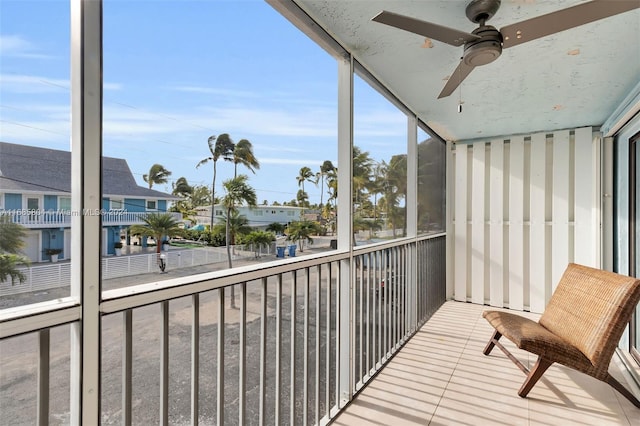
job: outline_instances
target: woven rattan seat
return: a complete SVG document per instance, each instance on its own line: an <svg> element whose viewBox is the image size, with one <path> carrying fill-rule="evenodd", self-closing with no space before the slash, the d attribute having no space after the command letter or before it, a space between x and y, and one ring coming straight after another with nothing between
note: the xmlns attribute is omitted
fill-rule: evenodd
<svg viewBox="0 0 640 426"><path fill-rule="evenodd" d="M510 312L488 310L483 313L483 317L496 329L484 350L484 355L489 355L494 346L498 346L528 377L518 392L519 396L525 397L548 368L556 362L589 375L609 384L640 409L640 402L634 395L608 373L609 365L619 341L640 299L640 280L634 278L575 264L569 264L540 319L536 322ZM503 335L519 348L539 356L531 372L505 348L498 341Z"/></svg>

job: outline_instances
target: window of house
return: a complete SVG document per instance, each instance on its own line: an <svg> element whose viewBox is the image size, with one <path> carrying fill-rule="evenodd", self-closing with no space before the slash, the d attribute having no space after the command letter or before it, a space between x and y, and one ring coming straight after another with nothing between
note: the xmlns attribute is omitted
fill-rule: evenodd
<svg viewBox="0 0 640 426"><path fill-rule="evenodd" d="M147 210L156 210L157 208L157 204L155 200L148 200L147 203Z"/></svg>
<svg viewBox="0 0 640 426"><path fill-rule="evenodd" d="M276 214L276 212L277 211L273 210L272 209L271 214Z"/></svg>
<svg viewBox="0 0 640 426"><path fill-rule="evenodd" d="M216 216L222 216L223 214L224 213L220 210L216 210Z"/></svg>
<svg viewBox="0 0 640 426"><path fill-rule="evenodd" d="M69 197L59 197L58 202L58 209L64 211L70 211L71 209L71 198Z"/></svg>
<svg viewBox="0 0 640 426"><path fill-rule="evenodd" d="M39 198L35 198L29 197L27 199L27 209L30 210L34 210L34 211L39 209Z"/></svg>
<svg viewBox="0 0 640 426"><path fill-rule="evenodd" d="M263 216L263 211L261 210L255 210L254 213L255 216Z"/></svg>
<svg viewBox="0 0 640 426"><path fill-rule="evenodd" d="M295 216L295 211L288 211L287 214L287 216Z"/></svg>
<svg viewBox="0 0 640 426"><path fill-rule="evenodd" d="M122 210L123 208L123 204L124 204L122 199L111 199L110 201L111 209L114 210Z"/></svg>

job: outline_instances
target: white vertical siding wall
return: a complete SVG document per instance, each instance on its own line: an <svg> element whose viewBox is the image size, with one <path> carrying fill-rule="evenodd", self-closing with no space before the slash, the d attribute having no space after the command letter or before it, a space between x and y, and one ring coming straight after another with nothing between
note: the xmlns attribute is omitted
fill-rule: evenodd
<svg viewBox="0 0 640 426"><path fill-rule="evenodd" d="M526 248L524 242L524 138L521 136L510 139L510 155L509 162L510 166L509 185L509 212L508 223L509 247L508 272L509 306L513 309L522 310L524 302L524 253Z"/></svg>
<svg viewBox="0 0 640 426"><path fill-rule="evenodd" d="M552 288L554 289L569 261L569 192L570 186L569 181L571 164L570 163L570 132L567 130L553 133L553 154L552 177L553 190L552 193L552 218L551 229L552 233L551 250L552 257L551 274L551 280Z"/></svg>
<svg viewBox="0 0 640 426"><path fill-rule="evenodd" d="M589 127L572 130L565 130L464 144L460 143L452 147L454 194L450 229L454 229L454 241L449 273L454 279L454 299L520 310L542 312L569 261L599 267L601 262L598 255L599 233L599 162L600 136Z"/></svg>
<svg viewBox="0 0 640 426"><path fill-rule="evenodd" d="M547 265L546 244L547 240L546 236L545 203L546 195L545 191L547 179L546 168L546 135L540 133L531 136L530 163L530 210L529 215L530 219L529 230L529 290L530 310L536 312L542 312L546 304L546 297L551 286L546 286L546 275Z"/></svg>
<svg viewBox="0 0 640 426"><path fill-rule="evenodd" d="M489 195L490 203L489 207L490 211L489 236L490 288L490 305L495 306L502 306L504 301L504 290L505 278L503 266L504 264L504 246L503 242L505 233L505 226L503 222L504 211L503 207L504 185L504 142L501 140L493 140L490 146L490 172Z"/></svg>
<svg viewBox="0 0 640 426"><path fill-rule="evenodd" d="M485 235L485 199L484 195L485 179L485 143L478 143L473 146L472 178L471 187L471 215L472 219L471 234L471 295L473 303L483 303L485 292L485 277L484 270L485 266L484 257Z"/></svg>
<svg viewBox="0 0 640 426"><path fill-rule="evenodd" d="M468 150L468 145L462 145L460 149L456 149L455 162L455 176L454 180L455 188L454 215L455 219L454 228L454 259L458 256L463 256L466 262L458 262L454 260L453 265L454 275L454 299L461 301L466 301L467 297L467 276L468 264L467 257L469 241L467 237L467 204L468 186L467 182L468 168L467 154Z"/></svg>

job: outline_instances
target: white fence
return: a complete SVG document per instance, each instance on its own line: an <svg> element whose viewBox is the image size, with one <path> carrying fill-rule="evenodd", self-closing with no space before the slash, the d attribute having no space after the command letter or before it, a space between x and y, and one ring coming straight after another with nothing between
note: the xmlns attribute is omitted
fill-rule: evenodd
<svg viewBox="0 0 640 426"><path fill-rule="evenodd" d="M27 278L24 283L17 283L6 282L0 283L0 297L15 294L46 290L70 285L70 262L50 263L21 269ZM136 255L102 258L102 279L108 279L150 273L158 271L157 258L156 252ZM224 262L227 260L226 247L204 247L195 249L173 250L164 252L167 270ZM249 258L255 256L252 246L237 246L232 249L235 259ZM259 249L259 254L264 255L273 253L269 247Z"/></svg>

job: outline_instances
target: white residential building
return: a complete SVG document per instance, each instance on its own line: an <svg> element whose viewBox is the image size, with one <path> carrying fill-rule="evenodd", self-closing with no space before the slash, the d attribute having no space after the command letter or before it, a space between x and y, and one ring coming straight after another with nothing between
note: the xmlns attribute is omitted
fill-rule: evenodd
<svg viewBox="0 0 640 426"><path fill-rule="evenodd" d="M236 207L239 213L247 218L249 222L248 225L255 228L264 229L272 223L276 222L285 225L293 221L299 221L302 217L303 211L309 211L309 209L304 209L300 207L286 206L271 206L261 205L252 208L245 206L240 206ZM209 225L211 220L211 206L205 206L196 208L197 214L195 219L198 224ZM226 209L220 204L216 204L215 209L214 222L216 223L225 219Z"/></svg>

